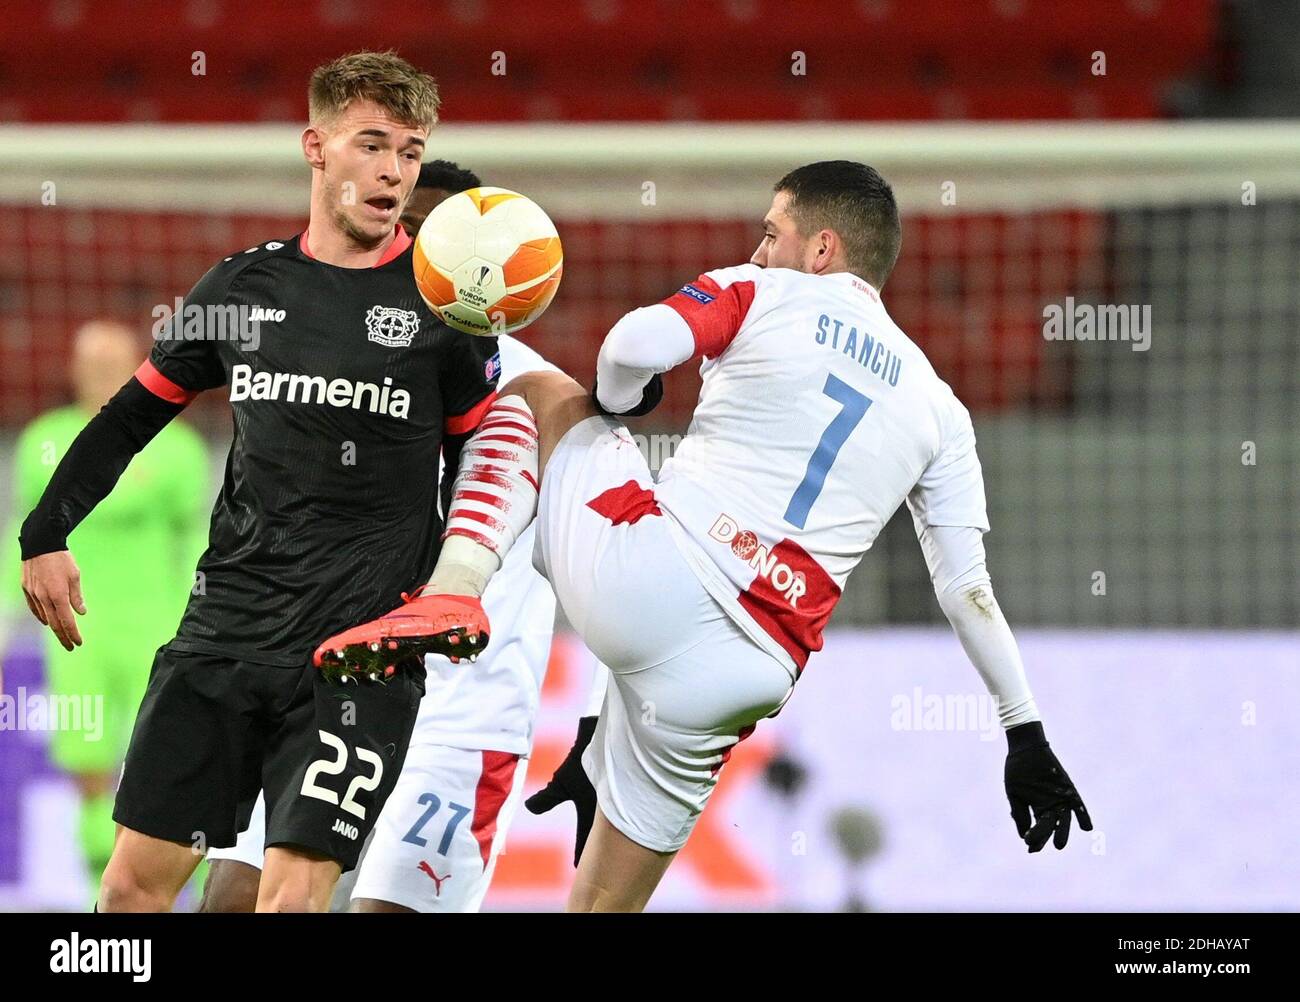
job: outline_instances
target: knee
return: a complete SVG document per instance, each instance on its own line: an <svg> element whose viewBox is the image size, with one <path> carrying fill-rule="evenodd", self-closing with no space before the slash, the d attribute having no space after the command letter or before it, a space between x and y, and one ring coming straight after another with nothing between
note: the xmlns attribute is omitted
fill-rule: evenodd
<svg viewBox="0 0 1300 1002"><path fill-rule="evenodd" d="M565 910L570 913L638 913L644 910L645 902L634 895L622 892L610 887L593 884L579 885L575 883Z"/></svg>
<svg viewBox="0 0 1300 1002"><path fill-rule="evenodd" d="M251 913L256 909L260 877L260 872L257 868L241 862L223 859L211 861L199 912L230 913Z"/></svg>
<svg viewBox="0 0 1300 1002"><path fill-rule="evenodd" d="M325 912L329 910L334 885L321 880L303 879L280 880L267 884L265 878L256 898L256 911L294 913Z"/></svg>
<svg viewBox="0 0 1300 1002"><path fill-rule="evenodd" d="M274 847L267 850L266 865L262 873L256 906L257 912L324 912L328 910L335 885L341 872L339 864L333 860L305 857L291 850Z"/></svg>
<svg viewBox="0 0 1300 1002"><path fill-rule="evenodd" d="M322 910L315 903L305 888L295 888L282 885L279 887L271 889L265 894L259 896L256 907L258 912L304 913Z"/></svg>
<svg viewBox="0 0 1300 1002"><path fill-rule="evenodd" d="M152 885L138 874L111 859L101 878L97 906L100 912L165 912L170 910L174 902L174 895L167 889Z"/></svg>

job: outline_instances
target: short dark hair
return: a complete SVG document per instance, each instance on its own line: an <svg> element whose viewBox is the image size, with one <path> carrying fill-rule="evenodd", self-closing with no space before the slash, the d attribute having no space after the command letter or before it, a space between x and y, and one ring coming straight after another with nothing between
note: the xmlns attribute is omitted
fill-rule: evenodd
<svg viewBox="0 0 1300 1002"><path fill-rule="evenodd" d="M342 56L316 68L310 78L308 99L310 120L313 125L325 124L341 115L353 100L369 100L375 102L390 116L400 122L430 130L436 122L440 101L435 81L390 50L382 52L362 51Z"/></svg>
<svg viewBox="0 0 1300 1002"><path fill-rule="evenodd" d="M789 210L801 235L808 236L822 229L832 229L843 241L848 268L876 288L881 288L894 267L901 245L901 226L897 207L891 187L876 170L862 163L839 160L813 163L793 170L776 183L773 191L789 193Z"/></svg>
<svg viewBox="0 0 1300 1002"><path fill-rule="evenodd" d="M482 186L482 181L475 173L453 162L440 159L422 163L416 188L432 188L446 191L453 194Z"/></svg>

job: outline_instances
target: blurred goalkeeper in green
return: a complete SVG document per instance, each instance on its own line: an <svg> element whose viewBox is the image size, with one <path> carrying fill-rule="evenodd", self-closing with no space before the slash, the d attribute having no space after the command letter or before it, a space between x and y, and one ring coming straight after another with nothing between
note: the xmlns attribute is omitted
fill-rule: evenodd
<svg viewBox="0 0 1300 1002"><path fill-rule="evenodd" d="M133 460L116 488L73 533L83 593L94 596L94 606L80 625L85 644L69 653L51 632L44 631L46 673L51 694L81 701L80 728L51 727L52 760L74 777L81 799L79 837L95 883L111 855L115 832L112 811L118 774L156 649L173 637L195 580L193 571L206 543L206 529L212 498L206 447L201 437L186 424L173 421ZM35 507L53 471L76 435L134 373L141 350L131 330L113 322L91 321L77 332L70 372L76 403L41 414L23 429L15 449L12 508L20 516ZM5 573L17 577L20 566L17 520L7 532ZM5 596L22 592L5 588Z"/></svg>

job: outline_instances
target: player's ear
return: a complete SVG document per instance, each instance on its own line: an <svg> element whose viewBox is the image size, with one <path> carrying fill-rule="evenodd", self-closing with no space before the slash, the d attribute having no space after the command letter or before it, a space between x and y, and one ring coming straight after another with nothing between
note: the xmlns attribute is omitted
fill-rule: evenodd
<svg viewBox="0 0 1300 1002"><path fill-rule="evenodd" d="M313 169L323 169L324 163L323 149L324 137L320 131L314 127L310 125L304 129L301 139L304 158Z"/></svg>
<svg viewBox="0 0 1300 1002"><path fill-rule="evenodd" d="M814 274L819 274L826 271L834 258L839 247L839 240L834 231L827 229L822 229L810 242L813 252L812 258L809 264L809 271Z"/></svg>

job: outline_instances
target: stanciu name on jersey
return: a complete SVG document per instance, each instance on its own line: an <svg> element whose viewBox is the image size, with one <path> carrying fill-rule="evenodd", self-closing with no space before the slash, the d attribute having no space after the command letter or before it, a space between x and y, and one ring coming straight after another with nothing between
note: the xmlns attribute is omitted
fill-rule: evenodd
<svg viewBox="0 0 1300 1002"><path fill-rule="evenodd" d="M382 384L350 380L341 377L328 380L324 377L293 373L255 372L247 363L232 366L230 382L230 401L234 403L248 400L283 401L290 403L327 405L343 409L364 410L401 419L409 417L410 395L407 390L393 387L391 377L384 377Z"/></svg>

